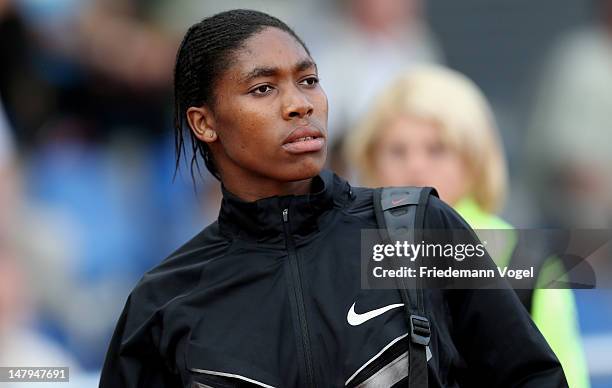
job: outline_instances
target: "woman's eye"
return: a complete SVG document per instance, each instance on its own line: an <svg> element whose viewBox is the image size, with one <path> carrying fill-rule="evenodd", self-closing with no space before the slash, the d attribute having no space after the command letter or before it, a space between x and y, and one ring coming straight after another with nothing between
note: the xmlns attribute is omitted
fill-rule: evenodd
<svg viewBox="0 0 612 388"><path fill-rule="evenodd" d="M308 86L313 86L319 83L319 79L316 77L310 77L301 81L300 84Z"/></svg>
<svg viewBox="0 0 612 388"><path fill-rule="evenodd" d="M273 88L269 85L262 85L250 91L252 92L249 93L256 95L265 95L269 93L272 89Z"/></svg>
<svg viewBox="0 0 612 388"><path fill-rule="evenodd" d="M391 157L399 159L404 158L407 153L407 151L404 146L398 145L394 145L390 147L389 146L388 152Z"/></svg>
<svg viewBox="0 0 612 388"><path fill-rule="evenodd" d="M440 157L444 155L446 153L447 149L444 144L439 143L435 143L437 144L430 145L428 148L428 153L432 156L436 157Z"/></svg>

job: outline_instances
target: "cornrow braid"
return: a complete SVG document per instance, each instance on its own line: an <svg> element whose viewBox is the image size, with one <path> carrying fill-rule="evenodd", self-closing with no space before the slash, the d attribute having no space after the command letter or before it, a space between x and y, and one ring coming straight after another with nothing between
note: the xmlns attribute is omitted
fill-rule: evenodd
<svg viewBox="0 0 612 388"><path fill-rule="evenodd" d="M190 167L191 176L195 186L194 170L200 171L198 155L203 158L206 167L217 179L221 179L207 144L198 139L186 123L186 112L189 107L207 105L213 110L215 105L215 86L223 71L231 65L232 54L241 47L247 39L267 27L275 27L292 35L304 48L306 52L310 54L305 44L292 29L279 19L259 11L239 9L223 12L207 18L191 26L186 33L178 49L174 71L174 116L176 161L175 176L179 169L181 154L185 155L185 132L188 130L192 153Z"/></svg>

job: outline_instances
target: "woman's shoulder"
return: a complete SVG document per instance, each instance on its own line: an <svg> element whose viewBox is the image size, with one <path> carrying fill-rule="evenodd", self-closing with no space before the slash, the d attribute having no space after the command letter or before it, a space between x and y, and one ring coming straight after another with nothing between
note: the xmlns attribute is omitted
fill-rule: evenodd
<svg viewBox="0 0 612 388"><path fill-rule="evenodd" d="M444 229L448 228L463 229L468 228L468 224L465 221L456 211L443 201L433 194L418 206L425 206L423 225L424 229ZM352 188L353 200L350 205L346 210L347 214L366 217L370 216L374 219L374 193L376 188L361 187L357 186Z"/></svg>
<svg viewBox="0 0 612 388"><path fill-rule="evenodd" d="M425 205L425 214L423 222L423 229L455 229L459 230L466 229L471 229L469 225L463 217L454 209L451 206L435 195L430 195Z"/></svg>
<svg viewBox="0 0 612 388"><path fill-rule="evenodd" d="M346 211L350 213L358 214L365 211L373 211L373 193L375 189L366 187L352 186L350 192L352 199L350 202L350 206L347 207Z"/></svg>
<svg viewBox="0 0 612 388"><path fill-rule="evenodd" d="M120 346L141 341L150 341L152 332L158 335L160 331L154 328L162 324L164 317L183 297L191 295L200 285L207 265L217 259L226 256L231 245L231 239L223 236L219 231L216 221L207 227L171 254L159 264L147 272L143 276L133 289L128 297L118 323L113 340L118 341Z"/></svg>
<svg viewBox="0 0 612 388"><path fill-rule="evenodd" d="M169 255L162 261L145 275L152 275L163 272L169 271L174 271L179 268L190 267L196 264L204 265L209 260L224 254L227 250L231 243L231 239L220 232L219 226L217 220L209 225Z"/></svg>
<svg viewBox="0 0 612 388"><path fill-rule="evenodd" d="M231 244L231 240L222 235L219 231L218 224L214 222L168 256L161 262L143 275L130 294L131 304L148 305L153 309L158 310L175 298L188 292L199 284L205 267L210 261L223 256L227 253Z"/></svg>

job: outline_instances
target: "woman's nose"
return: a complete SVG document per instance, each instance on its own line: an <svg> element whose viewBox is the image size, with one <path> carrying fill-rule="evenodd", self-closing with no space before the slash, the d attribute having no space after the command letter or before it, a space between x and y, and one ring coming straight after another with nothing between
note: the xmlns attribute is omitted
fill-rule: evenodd
<svg viewBox="0 0 612 388"><path fill-rule="evenodd" d="M312 115L314 108L314 106L303 92L296 88L296 90L288 91L285 99L285 103L283 107L283 119L290 120L294 118L303 118Z"/></svg>

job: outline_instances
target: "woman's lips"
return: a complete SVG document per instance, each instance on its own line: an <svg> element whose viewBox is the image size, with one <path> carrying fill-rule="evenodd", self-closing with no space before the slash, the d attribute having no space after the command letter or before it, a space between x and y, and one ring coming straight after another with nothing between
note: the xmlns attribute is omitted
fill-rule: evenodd
<svg viewBox="0 0 612 388"><path fill-rule="evenodd" d="M283 144L282 146L286 151L292 154L299 154L311 152L315 152L320 151L324 146L326 140L322 137L305 137Z"/></svg>

